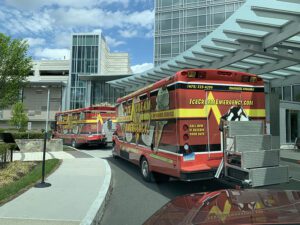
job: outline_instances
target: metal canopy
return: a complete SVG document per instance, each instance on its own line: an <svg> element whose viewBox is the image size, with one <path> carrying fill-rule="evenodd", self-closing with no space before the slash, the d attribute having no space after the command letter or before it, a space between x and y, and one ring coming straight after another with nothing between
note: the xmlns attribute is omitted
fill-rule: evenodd
<svg viewBox="0 0 300 225"><path fill-rule="evenodd" d="M140 88L173 74L177 71L188 68L218 68L231 69L256 74L260 76L274 87L284 84L300 83L300 0L247 0L234 14L215 30L188 50L182 53L176 57L150 70L124 78L107 82L111 85L117 88L122 88L126 91L132 91Z"/></svg>

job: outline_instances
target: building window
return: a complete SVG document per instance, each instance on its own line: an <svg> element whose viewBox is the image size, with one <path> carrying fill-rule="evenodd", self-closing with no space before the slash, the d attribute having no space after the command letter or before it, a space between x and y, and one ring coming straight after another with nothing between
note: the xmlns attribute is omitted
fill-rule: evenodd
<svg viewBox="0 0 300 225"><path fill-rule="evenodd" d="M191 17L187 17L186 20L186 24L187 28L196 28L197 26L197 16L193 16Z"/></svg>
<svg viewBox="0 0 300 225"><path fill-rule="evenodd" d="M222 24L225 20L225 14L223 13L217 13L215 14L214 15L214 24Z"/></svg>
<svg viewBox="0 0 300 225"><path fill-rule="evenodd" d="M161 30L170 30L171 28L171 24L172 20L170 19L166 19L168 20L163 20L162 19L161 24L160 28L161 26Z"/></svg>
<svg viewBox="0 0 300 225"><path fill-rule="evenodd" d="M162 7L165 7L172 6L172 0L161 0Z"/></svg>
<svg viewBox="0 0 300 225"><path fill-rule="evenodd" d="M293 88L293 101L300 102L300 85L294 85Z"/></svg>
<svg viewBox="0 0 300 225"><path fill-rule="evenodd" d="M161 47L161 54L164 55L170 55L171 53L171 43L167 43L169 44L162 44Z"/></svg>
<svg viewBox="0 0 300 225"><path fill-rule="evenodd" d="M172 20L172 29L175 30L179 29L179 18L176 18Z"/></svg>
<svg viewBox="0 0 300 225"><path fill-rule="evenodd" d="M274 87L276 88L272 88L272 92L279 96L279 100L282 100L282 88L280 87Z"/></svg>
<svg viewBox="0 0 300 225"><path fill-rule="evenodd" d="M291 101L292 100L291 95L291 86L287 86L283 87L283 100L287 101Z"/></svg>
<svg viewBox="0 0 300 225"><path fill-rule="evenodd" d="M300 124L299 122L300 118L300 111L296 110L286 110L286 142L289 143L293 143L298 136L299 138Z"/></svg>
<svg viewBox="0 0 300 225"><path fill-rule="evenodd" d="M207 21L206 20L206 15L202 15L198 16L198 25L201 26L206 26Z"/></svg>

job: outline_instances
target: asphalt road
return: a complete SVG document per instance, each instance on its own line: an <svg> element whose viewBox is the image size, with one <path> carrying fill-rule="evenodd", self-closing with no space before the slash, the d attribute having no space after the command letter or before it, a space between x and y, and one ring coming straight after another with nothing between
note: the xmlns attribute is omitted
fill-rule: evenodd
<svg viewBox="0 0 300 225"><path fill-rule="evenodd" d="M169 201L177 196L198 192L211 191L227 188L226 186L216 181L183 182L174 180L171 180L170 182L158 184L145 182L141 177L138 167L122 159L113 159L111 156L111 148L107 148L101 150L91 149L84 151L95 157L106 158L111 166L113 181L113 191L108 204L106 207L101 225L140 225L156 211ZM296 179L287 184L276 185L263 187L269 189L296 189L300 190L300 165L283 162L281 163L290 166L290 174Z"/></svg>

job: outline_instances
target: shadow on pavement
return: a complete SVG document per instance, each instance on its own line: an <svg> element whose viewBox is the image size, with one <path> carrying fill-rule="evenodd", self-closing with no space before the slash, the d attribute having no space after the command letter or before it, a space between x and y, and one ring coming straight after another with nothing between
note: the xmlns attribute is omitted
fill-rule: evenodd
<svg viewBox="0 0 300 225"><path fill-rule="evenodd" d="M121 170L125 172L130 176L148 188L156 191L171 199L177 196L199 192L208 192L222 189L231 188L225 184L221 183L215 179L211 180L199 181L188 182L180 181L172 178L169 182L159 183L148 183L143 180L140 174L139 166L132 164L132 163L120 158L115 159L111 157L107 159L112 167L117 167ZM280 184L261 187L257 187L257 189L269 189L292 190L300 190L300 181L291 179L289 183Z"/></svg>
<svg viewBox="0 0 300 225"><path fill-rule="evenodd" d="M198 181L190 182L186 182L177 180L172 178L169 182L157 183L154 182L152 183L145 182L142 178L140 174L139 167L123 159L119 158L115 159L111 157L107 159L111 167L116 167L123 171L143 185L150 189L160 193L167 197L167 198L171 199L177 196L198 192L202 192L213 191L226 188L226 186L222 184L215 180ZM112 168L113 172L115 170Z"/></svg>
<svg viewBox="0 0 300 225"><path fill-rule="evenodd" d="M76 149L81 150L85 150L89 151L98 150L109 151L113 148L112 147L109 143L107 146L96 145L86 146L81 146Z"/></svg>

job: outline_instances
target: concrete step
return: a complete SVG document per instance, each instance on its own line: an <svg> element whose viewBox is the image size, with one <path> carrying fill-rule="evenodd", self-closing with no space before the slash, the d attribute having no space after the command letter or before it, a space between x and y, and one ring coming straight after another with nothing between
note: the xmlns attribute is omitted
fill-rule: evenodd
<svg viewBox="0 0 300 225"><path fill-rule="evenodd" d="M238 135L234 137L234 148L233 146L234 151L241 152L253 151L264 150L271 150L272 146L272 144L271 135Z"/></svg>
<svg viewBox="0 0 300 225"><path fill-rule="evenodd" d="M232 137L238 135L259 135L264 134L264 125L263 121L229 121L225 123L227 123L229 127L228 130L228 137Z"/></svg>
<svg viewBox="0 0 300 225"><path fill-rule="evenodd" d="M262 150L260 151L253 151L243 152L241 155L241 168L247 169L263 167L270 167L279 166L280 154L280 150Z"/></svg>
<svg viewBox="0 0 300 225"><path fill-rule="evenodd" d="M289 182L289 177L288 166L279 166L277 167L270 167L260 168L250 169L249 175L249 179L250 179L252 183L252 187L255 187L269 185L284 183Z"/></svg>
<svg viewBox="0 0 300 225"><path fill-rule="evenodd" d="M226 168L229 176L234 178L238 180L247 181L253 187L257 187L276 184L285 183L289 182L289 175L288 166L277 166L273 167L255 168L254 168L247 171L235 168L229 168L231 167Z"/></svg>

